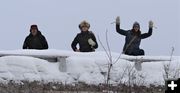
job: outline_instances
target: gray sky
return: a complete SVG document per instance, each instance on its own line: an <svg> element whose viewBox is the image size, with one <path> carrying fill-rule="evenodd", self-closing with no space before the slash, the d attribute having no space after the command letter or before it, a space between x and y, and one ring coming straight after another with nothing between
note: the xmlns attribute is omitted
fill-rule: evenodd
<svg viewBox="0 0 180 93"><path fill-rule="evenodd" d="M170 55L171 47L175 46L175 55L180 55L180 31L180 0L1 0L0 5L0 26L1 30L0 39L1 44L0 46L0 50L4 50L21 49L25 38L29 33L29 28L31 24L37 24L40 30L46 38L48 42L51 50L52 49L72 50L70 46L72 41L76 35L80 31L78 27L79 23L83 20L86 20L90 22L91 26L90 30L91 30L95 33L96 37L99 36L102 42L105 44L105 32L108 28L108 33L110 46L112 51L117 52L121 52L124 44L124 36L119 35L115 30L115 24L109 24L115 20L116 16L120 16L121 20L121 28L127 30L132 28L132 24L136 21L140 22L142 34L143 33L148 31L148 21L153 20L158 29L154 29L152 36L146 39L141 41L141 46L145 51L147 55ZM96 51L101 51L103 50L101 46Z"/></svg>

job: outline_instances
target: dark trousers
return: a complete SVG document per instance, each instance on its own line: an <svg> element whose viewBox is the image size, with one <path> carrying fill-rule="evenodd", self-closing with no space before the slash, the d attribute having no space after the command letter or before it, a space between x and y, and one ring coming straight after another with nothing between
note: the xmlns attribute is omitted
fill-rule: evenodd
<svg viewBox="0 0 180 93"><path fill-rule="evenodd" d="M136 56L140 56L145 55L144 50L142 49L139 49L135 50L130 50L132 51L128 50L124 53L127 55Z"/></svg>

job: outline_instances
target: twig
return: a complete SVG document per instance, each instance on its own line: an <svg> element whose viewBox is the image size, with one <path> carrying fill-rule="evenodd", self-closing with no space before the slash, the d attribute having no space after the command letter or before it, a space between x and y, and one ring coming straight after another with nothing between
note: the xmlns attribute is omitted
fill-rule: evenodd
<svg viewBox="0 0 180 93"><path fill-rule="evenodd" d="M110 56L107 51L107 50L102 43L98 35L98 39L100 43L100 44L103 48L105 52L108 57L109 58ZM111 60L109 60L109 61L110 61Z"/></svg>

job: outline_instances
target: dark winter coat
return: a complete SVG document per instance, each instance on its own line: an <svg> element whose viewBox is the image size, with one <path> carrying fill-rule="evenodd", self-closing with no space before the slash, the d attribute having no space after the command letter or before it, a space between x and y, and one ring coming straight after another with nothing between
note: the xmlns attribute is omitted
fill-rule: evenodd
<svg viewBox="0 0 180 93"><path fill-rule="evenodd" d="M152 35L152 28L149 28L149 29L148 33L145 33L141 34L141 31L136 32L132 29L133 30L126 30L128 31L121 29L120 30L120 25L116 25L116 31L120 34L126 36L125 40L124 49L123 47L123 52L128 55L132 55L136 56L138 55L142 55L146 54L143 52L145 51L139 48L141 41L141 39L144 39Z"/></svg>
<svg viewBox="0 0 180 93"><path fill-rule="evenodd" d="M23 49L48 49L48 44L45 37L42 35L40 31L38 31L36 36L34 36L30 33L26 38L23 45Z"/></svg>
<svg viewBox="0 0 180 93"><path fill-rule="evenodd" d="M77 34L77 35L74 39L71 45L72 48L75 52L77 48L76 46L78 45L76 44L79 44L79 48L80 52L91 52L95 51L96 48L98 48L98 44L94 35L91 31L86 31L88 32L82 32ZM88 40L89 39L91 38L96 44L97 45L93 46L89 45Z"/></svg>

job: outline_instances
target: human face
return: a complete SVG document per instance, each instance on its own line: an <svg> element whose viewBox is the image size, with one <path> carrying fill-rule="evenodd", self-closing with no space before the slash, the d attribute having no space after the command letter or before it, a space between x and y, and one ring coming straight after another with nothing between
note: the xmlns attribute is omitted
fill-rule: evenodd
<svg viewBox="0 0 180 93"><path fill-rule="evenodd" d="M36 28L32 28L31 30L31 34L34 36L38 35L37 34L37 29Z"/></svg>
<svg viewBox="0 0 180 93"><path fill-rule="evenodd" d="M137 26L134 27L135 32L138 32L139 31L139 27Z"/></svg>
<svg viewBox="0 0 180 93"><path fill-rule="evenodd" d="M84 32L88 31L88 27L86 26L82 26L81 30Z"/></svg>

